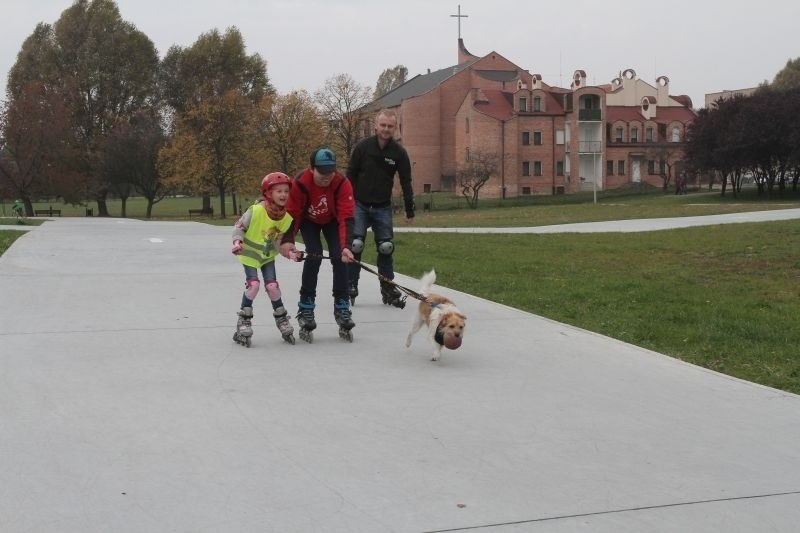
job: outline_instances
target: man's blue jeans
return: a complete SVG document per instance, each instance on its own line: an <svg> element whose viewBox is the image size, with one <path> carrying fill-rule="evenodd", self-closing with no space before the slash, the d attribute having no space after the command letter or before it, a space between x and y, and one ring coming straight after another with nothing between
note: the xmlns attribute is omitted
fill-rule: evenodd
<svg viewBox="0 0 800 533"><path fill-rule="evenodd" d="M355 237L360 238L366 242L367 229L371 227L376 247L382 242L393 240L393 213L391 203L384 207L372 207L356 201L353 233ZM377 253L377 264L378 272L387 279L394 279L392 255ZM360 265L352 262L349 266L349 278L352 284L357 284L360 276ZM357 260L361 261L361 254L354 254Z"/></svg>

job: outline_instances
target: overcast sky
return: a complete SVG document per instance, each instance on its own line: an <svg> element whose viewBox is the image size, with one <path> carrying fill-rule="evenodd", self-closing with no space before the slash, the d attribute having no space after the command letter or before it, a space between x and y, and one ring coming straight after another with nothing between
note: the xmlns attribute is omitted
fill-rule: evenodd
<svg viewBox="0 0 800 533"><path fill-rule="evenodd" d="M797 28L800 17L799 0L764 0L757 2L738 0L673 0L658 3L635 0L576 0L557 2L526 0L462 0L461 34L469 51L479 57L495 51L526 70L541 74L546 84L568 87L574 70L585 69L590 84L606 84L628 67L653 86L657 77L665 74L670 80L670 94L689 94L695 107L703 107L705 93L755 86L772 78L792 58L800 57L800 39ZM457 2L430 0L116 0L122 16L153 40L161 58L171 45L189 46L204 32L236 26L243 35L248 54L259 53L267 62L267 75L280 94L301 88L314 92L337 73L348 73L359 83L373 87L382 70L402 63L408 68L410 77L457 64ZM0 71L5 95L5 80L24 39L31 34L37 22L54 23L72 0L0 0Z"/></svg>

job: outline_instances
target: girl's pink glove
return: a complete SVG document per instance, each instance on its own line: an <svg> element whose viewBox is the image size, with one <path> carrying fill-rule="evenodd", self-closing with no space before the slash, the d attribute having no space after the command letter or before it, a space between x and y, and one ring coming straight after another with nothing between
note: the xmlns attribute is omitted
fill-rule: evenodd
<svg viewBox="0 0 800 533"><path fill-rule="evenodd" d="M243 246L242 241L236 240L233 244L231 251L232 254L237 255L241 254L243 250Z"/></svg>

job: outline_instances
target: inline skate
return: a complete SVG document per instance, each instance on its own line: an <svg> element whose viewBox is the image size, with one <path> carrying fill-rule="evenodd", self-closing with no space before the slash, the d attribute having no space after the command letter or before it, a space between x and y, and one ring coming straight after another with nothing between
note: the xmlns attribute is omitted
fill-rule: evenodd
<svg viewBox="0 0 800 533"><path fill-rule="evenodd" d="M296 318L300 329L299 334L300 339L309 343L313 343L313 331L317 326L314 315L315 302L313 298L307 297L301 297L301 299L298 303L298 311Z"/></svg>
<svg viewBox="0 0 800 533"><path fill-rule="evenodd" d="M233 340L237 343L249 348L251 345L251 338L253 334L252 323L253 314L252 307L244 307L239 310L236 330L233 335Z"/></svg>
<svg viewBox="0 0 800 533"><path fill-rule="evenodd" d="M357 280L352 280L349 282L348 293L351 306L354 305L356 297L358 296L358 289Z"/></svg>
<svg viewBox="0 0 800 533"><path fill-rule="evenodd" d="M282 306L273 311L273 315L277 326L282 336L283 340L291 344L295 344L294 330L288 318L286 309Z"/></svg>
<svg viewBox="0 0 800 533"><path fill-rule="evenodd" d="M345 298L335 300L334 305L334 317L339 329L339 337L349 342L353 341L352 329L355 327L355 323L353 322L350 307L347 299Z"/></svg>
<svg viewBox="0 0 800 533"><path fill-rule="evenodd" d="M384 304L393 306L402 309L406 306L406 297L398 290L396 286L385 281L381 281L380 286L382 301Z"/></svg>

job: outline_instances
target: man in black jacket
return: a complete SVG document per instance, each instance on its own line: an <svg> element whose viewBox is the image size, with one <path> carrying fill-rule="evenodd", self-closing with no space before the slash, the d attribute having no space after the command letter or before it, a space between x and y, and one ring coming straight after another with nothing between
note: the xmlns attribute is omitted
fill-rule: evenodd
<svg viewBox="0 0 800 533"><path fill-rule="evenodd" d="M397 123L395 111L383 109L375 116L375 128L376 134L361 141L354 148L347 170L347 175L352 184L355 200L354 240L351 249L356 259L360 261L368 228L372 228L378 254L377 265L379 274L390 281L394 278L392 254L393 250L392 192L394 184L394 176L398 175L403 194L406 223L412 223L415 215L415 208L411 176L411 166L407 151L393 138ZM381 280L381 292L383 303L401 308L405 307L405 299L395 285ZM349 265L350 297L353 304L358 293L358 284L361 267L357 262Z"/></svg>

